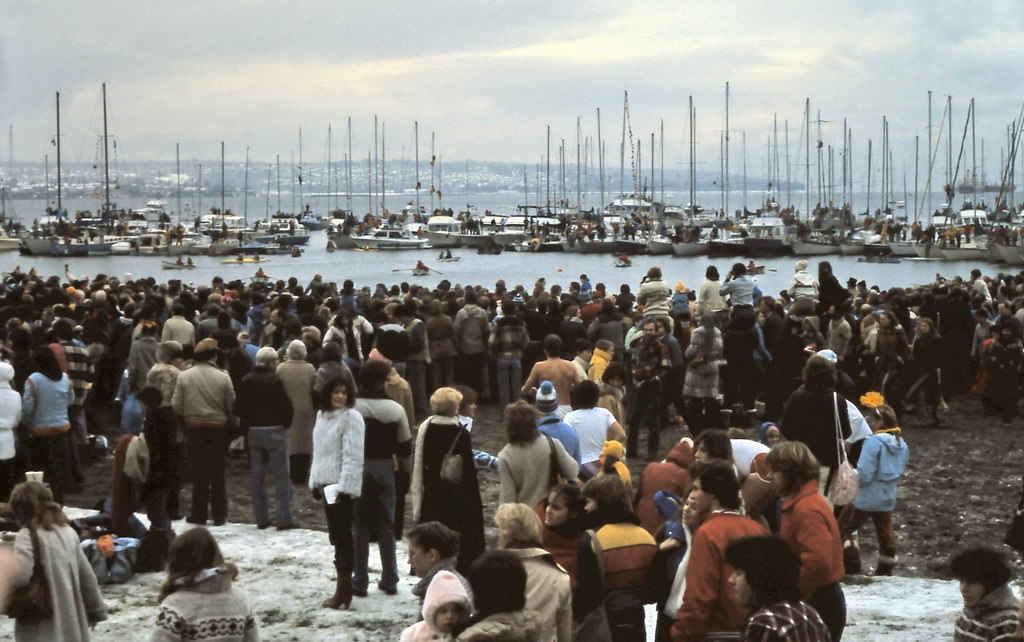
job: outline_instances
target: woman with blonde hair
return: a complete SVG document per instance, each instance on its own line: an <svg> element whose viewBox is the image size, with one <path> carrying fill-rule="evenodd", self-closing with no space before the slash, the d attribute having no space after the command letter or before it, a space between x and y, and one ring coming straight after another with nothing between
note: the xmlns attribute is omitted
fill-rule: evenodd
<svg viewBox="0 0 1024 642"><path fill-rule="evenodd" d="M259 640L258 621L243 593L232 586L238 572L234 565L225 562L215 539L205 527L197 527L184 532L175 538L168 551L167 576L159 592L160 609L150 642L169 642L202 637L202 631L216 631L215 638L227 642L251 642Z"/></svg>
<svg viewBox="0 0 1024 642"><path fill-rule="evenodd" d="M483 529L483 511L474 461L470 433L459 421L458 412L463 396L455 388L443 387L437 389L429 400L434 414L420 424L415 438L414 459L411 486L413 519L418 523L437 521L460 533L461 541L457 567L460 573L467 575L473 561L485 548ZM459 470L454 478L443 478L442 473L444 462L451 457L458 457Z"/></svg>
<svg viewBox="0 0 1024 642"><path fill-rule="evenodd" d="M94 573L79 544L78 535L69 527L60 506L55 502L49 489L39 482L24 482L17 485L11 493L9 506L20 529L14 541L15 568L10 579L12 590L28 585L32 577L37 557L43 571L53 613L46 618L30 621L20 618L15 621L15 640L50 642L54 640L67 641L89 640L89 628L107 618L107 611Z"/></svg>
<svg viewBox="0 0 1024 642"><path fill-rule="evenodd" d="M557 563L551 553L542 547L542 525L535 509L525 503L502 503L495 514L495 522L498 527L498 546L521 558L527 573L526 594L526 608L535 611L540 615L544 631L549 632L541 639L545 642L570 642L572 638L572 608L570 578L568 572Z"/></svg>
<svg viewBox="0 0 1024 642"><path fill-rule="evenodd" d="M767 460L771 478L783 499L779 536L800 560L799 586L802 598L818 611L836 642L840 641L846 618L845 598L840 583L844 573L842 546L839 530L832 508L819 490L819 463L806 444L798 441L786 441L779 444L769 452Z"/></svg>

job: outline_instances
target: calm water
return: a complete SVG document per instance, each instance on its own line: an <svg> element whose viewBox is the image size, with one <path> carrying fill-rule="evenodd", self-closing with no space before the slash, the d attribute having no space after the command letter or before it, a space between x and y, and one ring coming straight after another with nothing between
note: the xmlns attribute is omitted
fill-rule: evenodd
<svg viewBox="0 0 1024 642"><path fill-rule="evenodd" d="M452 250L459 263L436 262L437 251L326 252L325 232L313 232L303 257L273 256L261 265L269 277L286 279L293 276L305 283L318 273L329 281L353 280L358 286L409 281L432 287L443 278L455 283L493 285L500 278L510 287L520 283L529 287L539 278L566 286L585 272L594 284L601 282L617 293L619 284L627 283L635 290L649 267L659 265L671 285L681 280L689 287L698 287L708 265L714 264L724 276L736 259L700 257L635 256L631 268L614 268L614 256L553 253L540 254L508 252L495 256L477 255L474 250ZM120 276L152 277L160 281L177 278L201 285L217 275L227 280L252 276L257 267L252 264L222 264L222 257L195 256L196 270L163 270L160 257L112 256L70 259L70 271L78 278L103 273ZM839 281L852 277L883 288L931 283L937 272L948 278L957 275L966 277L974 266L989 274L1011 269L1004 265L905 259L899 264L859 263L855 257L829 257ZM24 271L34 266L41 274L63 276L64 258L21 256L14 252L0 253L0 271L9 272L17 265ZM509 213L523 194L501 192L485 194L455 195L443 204L456 208L468 202L480 208ZM769 269L757 278L764 293L775 293L787 287L793 268L793 257L758 261ZM42 201L7 202L9 215L28 224L45 209ZM425 277L412 277L411 270L418 259L440 271ZM263 202L250 196L249 213L252 218L264 216ZM397 209L411 197L406 195L388 196L388 208ZM64 202L68 209L96 208L97 202L92 201ZM242 198L228 199L228 207L241 214ZM142 207L148 198L120 203L127 208ZM317 211L326 210L326 198L312 204ZM203 199L204 209L221 201ZM358 212L365 209L365 199L356 202ZM815 272L818 259L810 258L810 269ZM173 198L167 198L169 210L176 206ZM422 205L429 206L429 199L421 198Z"/></svg>

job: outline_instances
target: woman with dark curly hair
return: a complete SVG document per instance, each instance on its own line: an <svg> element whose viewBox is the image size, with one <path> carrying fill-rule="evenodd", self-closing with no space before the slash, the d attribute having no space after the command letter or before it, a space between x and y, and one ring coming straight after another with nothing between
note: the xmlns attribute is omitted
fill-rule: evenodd
<svg viewBox="0 0 1024 642"><path fill-rule="evenodd" d="M558 477L568 480L576 480L578 471L577 463L565 450L561 442L541 433L537 428L538 412L526 401L520 400L505 407L504 420L509 442L498 454L500 477L499 504L523 503L536 508L558 482Z"/></svg>

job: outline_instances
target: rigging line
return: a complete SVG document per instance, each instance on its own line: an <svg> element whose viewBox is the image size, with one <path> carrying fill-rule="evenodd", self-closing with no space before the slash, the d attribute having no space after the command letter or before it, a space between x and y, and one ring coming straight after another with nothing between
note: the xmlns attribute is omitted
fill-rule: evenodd
<svg viewBox="0 0 1024 642"><path fill-rule="evenodd" d="M925 186L925 193L927 194L931 188L931 178L941 141L942 133L944 129L946 118L949 109L948 105L944 110L942 119L940 122L940 128L936 140L935 147L928 165L928 174ZM919 219L921 203L918 203L915 212L915 220Z"/></svg>

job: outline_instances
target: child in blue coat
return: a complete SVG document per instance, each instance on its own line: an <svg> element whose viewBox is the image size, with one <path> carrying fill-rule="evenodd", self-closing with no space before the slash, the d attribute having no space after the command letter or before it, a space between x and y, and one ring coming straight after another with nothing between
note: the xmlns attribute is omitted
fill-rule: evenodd
<svg viewBox="0 0 1024 642"><path fill-rule="evenodd" d="M859 573L861 568L859 548L854 537L857 530L870 518L874 522L877 534L879 554L875 575L891 575L896 563L895 537L892 522L899 480L903 473L909 458L909 449L901 434L895 412L878 393L870 393L861 398L864 409L864 417L873 431L872 435L864 440L863 448L857 464L859 487L858 495L840 514L839 525L844 544L844 563L847 573Z"/></svg>

